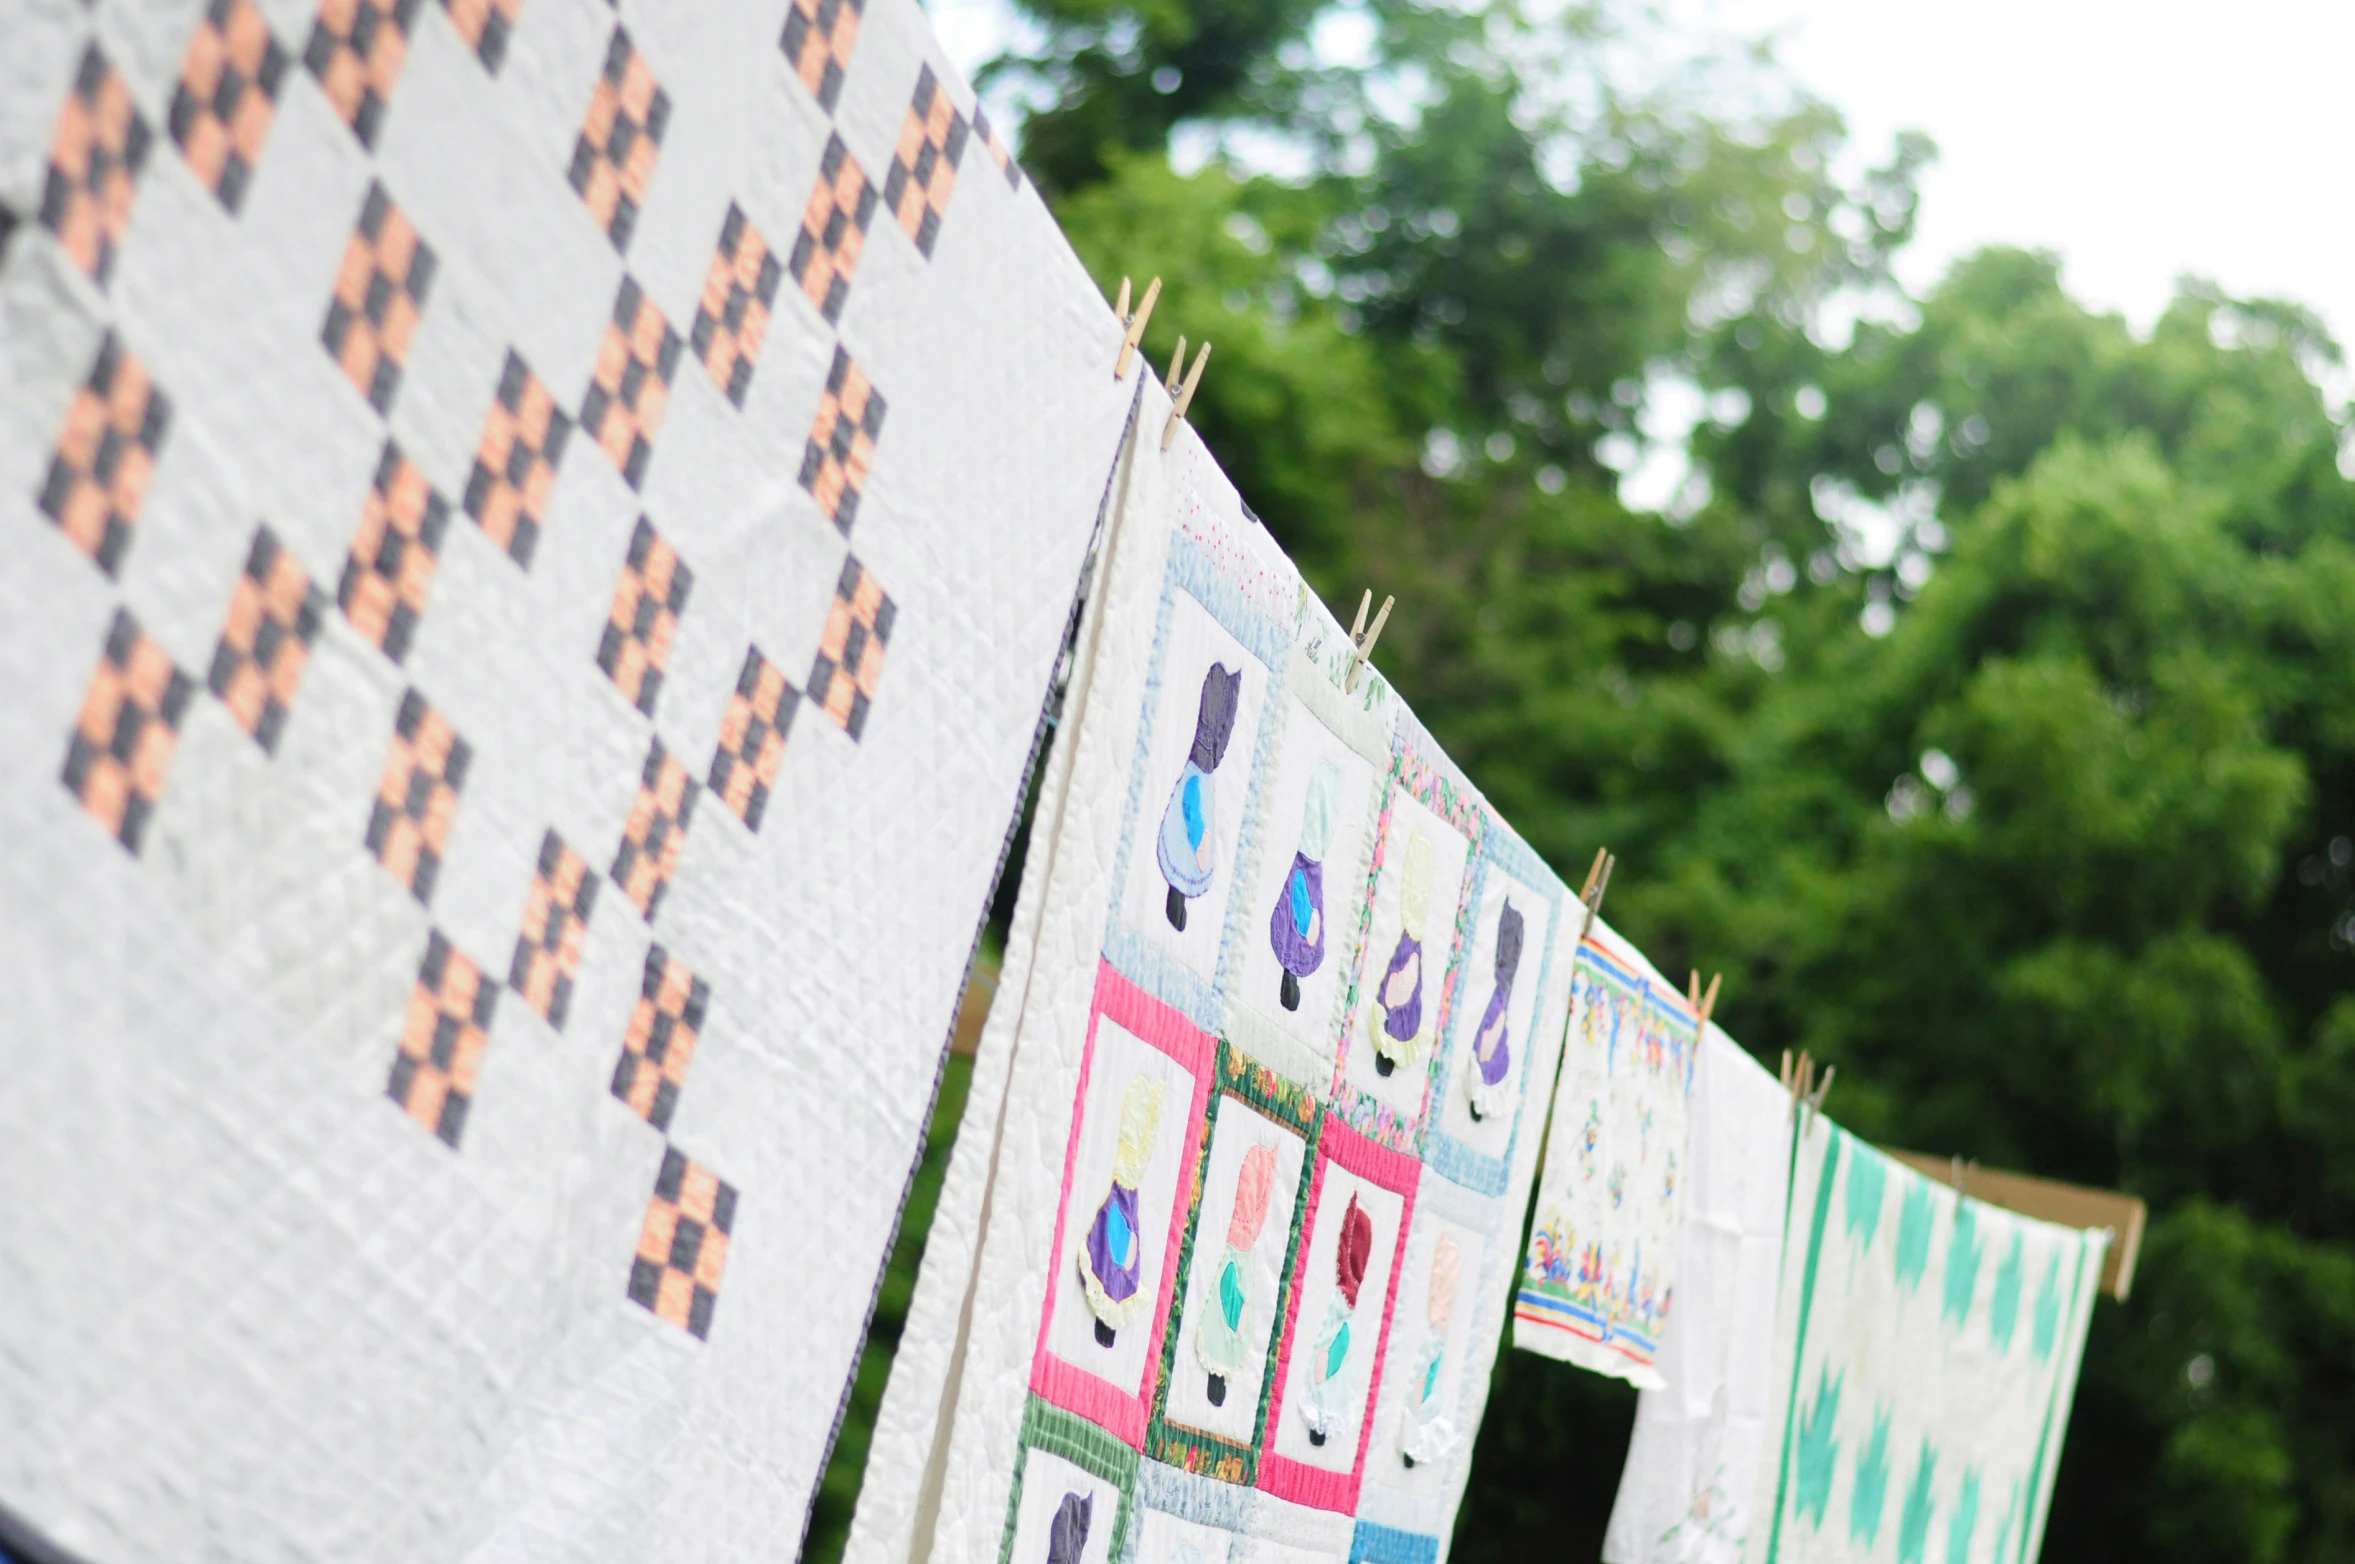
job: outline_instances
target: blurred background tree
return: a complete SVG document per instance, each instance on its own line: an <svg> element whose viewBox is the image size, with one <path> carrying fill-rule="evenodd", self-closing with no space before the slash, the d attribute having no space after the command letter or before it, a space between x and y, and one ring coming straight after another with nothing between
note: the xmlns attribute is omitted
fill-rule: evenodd
<svg viewBox="0 0 2355 1564"><path fill-rule="evenodd" d="M2188 283L2147 336L2068 297L2053 256L1996 250L1969 257L1918 300L1892 279L1931 147L1905 138L1882 168L1859 161L1834 110L1795 91L1766 56L1688 60L1646 14L1602 0L1537 17L1506 0L1029 0L1026 47L984 75L1029 103L1023 158L1099 283L1165 278L1149 346L1162 359L1178 330L1218 344L1193 420L1249 502L1339 611L1366 585L1401 598L1376 660L1481 788L1567 878L1604 842L1622 857L1609 911L1665 968L1724 967L1726 1024L1764 1058L1801 1046L1841 1068L1836 1115L1869 1138L2144 1195L2154 1216L2132 1302L2099 1308L2046 1545L2049 1559L2323 1560L2355 1557L2355 604L2355 489L2339 471L2347 414L2326 391L2340 351L2309 313ZM1597 1555L1634 1409L1624 1387L1522 1354L1501 1359L1454 1547L1462 1561ZM919 1201L812 1543L815 1558L839 1548L872 1405L923 1231Z"/></svg>

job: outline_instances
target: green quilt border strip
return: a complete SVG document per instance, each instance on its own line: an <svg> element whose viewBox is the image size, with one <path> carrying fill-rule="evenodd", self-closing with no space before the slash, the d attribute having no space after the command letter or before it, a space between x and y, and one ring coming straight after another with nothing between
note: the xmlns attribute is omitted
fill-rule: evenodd
<svg viewBox="0 0 2355 1564"><path fill-rule="evenodd" d="M1170 1328L1165 1331L1158 1380L1146 1437L1146 1451L1153 1459L1188 1472L1249 1488L1256 1483L1258 1446L1264 1434L1276 1376L1265 1371L1249 1445L1169 1422L1165 1412L1183 1335L1184 1278L1189 1277L1199 1234L1211 1146L1221 1104L1233 1097L1302 1135L1304 1154L1276 1296L1285 1299L1298 1259L1325 1112L1315 1093L1221 1039L1218 1045L1211 1105L1204 1118L1189 1201L1190 1214L1181 1243ZM1267 1356L1272 1367L1278 1343L1272 1333Z"/></svg>
<svg viewBox="0 0 2355 1564"><path fill-rule="evenodd" d="M1795 1417L1804 1365L1804 1353L1824 1234L1828 1221L1840 1150L1846 1132L1825 1121L1817 1120L1830 1135L1819 1181L1803 1276L1790 1388L1788 1393L1774 1502L1769 1519L1770 1528L1767 1564L1777 1564L1791 1467Z"/></svg>
<svg viewBox="0 0 2355 1564"><path fill-rule="evenodd" d="M1000 1564L1010 1564L1023 1494L1028 1452L1034 1448L1056 1455L1113 1485L1119 1493L1108 1558L1122 1559L1131 1518L1138 1453L1101 1428L1032 1394L1027 1397L999 1556Z"/></svg>
<svg viewBox="0 0 2355 1564"><path fill-rule="evenodd" d="M2053 1481L2057 1473L2059 1451L2055 1447L2055 1422L2065 1420L2073 1394L2064 1401L2063 1388L2073 1389L2076 1373L2065 1366L2073 1356L2081 1356L2081 1334L2079 1330L2079 1304L2089 1266L2087 1250L2091 1242L2090 1234L2080 1231L2077 1261L2074 1270L2066 1319L2076 1348L2057 1347L2047 1411L2040 1431L2029 1491L2030 1512L2022 1520L2016 1557L2020 1564L2029 1564L2036 1556L2030 1545L2033 1538L2040 1546L2043 1525L2048 1513Z"/></svg>

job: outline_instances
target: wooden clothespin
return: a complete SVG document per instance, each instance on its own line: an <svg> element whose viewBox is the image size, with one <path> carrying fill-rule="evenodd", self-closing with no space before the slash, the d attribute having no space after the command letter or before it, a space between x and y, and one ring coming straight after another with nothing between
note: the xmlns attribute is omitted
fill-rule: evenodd
<svg viewBox="0 0 2355 1564"><path fill-rule="evenodd" d="M1789 1049L1782 1050L1779 1080L1782 1088L1788 1093L1792 1083L1792 1057Z"/></svg>
<svg viewBox="0 0 2355 1564"><path fill-rule="evenodd" d="M1689 981L1688 999L1697 1016L1696 1047L1706 1031L1721 986L1722 972L1713 976L1705 993L1701 987L1697 970L1692 970Z"/></svg>
<svg viewBox="0 0 2355 1564"><path fill-rule="evenodd" d="M1130 309L1130 280L1123 276L1114 312L1124 328L1124 336L1114 368L1115 380L1124 378L1132 355L1137 352L1161 287L1161 278L1155 277L1150 281L1134 313Z"/></svg>
<svg viewBox="0 0 2355 1564"><path fill-rule="evenodd" d="M1371 592L1368 588L1364 593L1350 634L1353 650L1351 663L1345 682L1345 690L1353 693L1363 670L1394 606L1395 596L1387 595L1371 626L1367 629L1367 614L1371 604Z"/></svg>
<svg viewBox="0 0 2355 1564"><path fill-rule="evenodd" d="M1827 1096L1836 1075L1836 1066L1827 1066L1822 1081L1811 1098L1811 1109L1815 1114L1820 1115L1824 1100Z"/></svg>
<svg viewBox="0 0 2355 1564"><path fill-rule="evenodd" d="M1179 425L1183 422L1201 378L1211 351L1211 343L1203 342L1190 368L1185 369L1182 387L1179 381L1179 372L1185 363L1185 340L1180 336L1176 355L1173 359L1166 387L1175 400L1160 443L1166 452L1173 445Z"/></svg>
<svg viewBox="0 0 2355 1564"><path fill-rule="evenodd" d="M1798 1122L1801 1108L1808 1098L1812 1079L1812 1062L1807 1051L1803 1049L1799 1054L1797 1064L1787 1073L1786 1084L1791 1100L1791 1116L1794 1122Z"/></svg>
<svg viewBox="0 0 2355 1564"><path fill-rule="evenodd" d="M1590 935L1606 890L1616 859L1605 849L1599 848L1580 895L1580 900L1585 909L1580 936L1581 944Z"/></svg>

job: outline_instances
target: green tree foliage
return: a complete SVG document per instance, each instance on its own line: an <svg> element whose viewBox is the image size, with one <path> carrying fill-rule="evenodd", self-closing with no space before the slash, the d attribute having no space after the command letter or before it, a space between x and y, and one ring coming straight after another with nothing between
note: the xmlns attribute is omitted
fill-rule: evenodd
<svg viewBox="0 0 2355 1564"><path fill-rule="evenodd" d="M1622 857L1610 913L1668 969L1725 968L1727 1024L1763 1057L1804 1046L1841 1069L1832 1110L1871 1138L2144 1195L2154 1213L2132 1302L2100 1306L2047 1545L2047 1558L2321 1560L2355 1555L2355 613L2355 488L2338 471L2345 417L2322 391L2339 351L2310 314L2189 282L2147 335L2069 298L2051 256L1990 250L1908 299L1888 270L1912 230L1925 141L1856 177L1837 113L1793 93L1763 58L1674 63L1639 18L1581 6L1536 22L1511 2L1029 0L1039 48L995 66L1032 96L1023 153L1098 281L1166 279L1149 346L1160 360L1178 330L1218 344L1194 423L1320 592L1346 614L1363 585L1401 598L1376 659L1486 793L1566 876L1605 842ZM1595 1556L1634 1404L1624 1387L1515 1354L1500 1364L1455 1547L1460 1560ZM1619 479L1677 396L1699 406L1689 482L1662 515L1625 507ZM1339 70L1310 41L1337 21L1373 38L1363 68ZM1217 152L1181 177L1171 144Z"/></svg>

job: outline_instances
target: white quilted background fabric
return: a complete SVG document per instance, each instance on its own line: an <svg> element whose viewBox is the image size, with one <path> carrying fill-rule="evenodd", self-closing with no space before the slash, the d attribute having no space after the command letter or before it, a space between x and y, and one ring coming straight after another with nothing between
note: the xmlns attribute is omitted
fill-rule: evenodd
<svg viewBox="0 0 2355 1564"><path fill-rule="evenodd" d="M583 0L398 5L348 37L304 0L12 0L0 9L0 203L25 216L0 263L0 812L13 846L0 873L8 1122L0 1147L0 1502L68 1549L101 1558L722 1560L793 1553L845 1392L1132 393L1108 374L1119 329L909 0L817 13L786 0L682 8Z"/></svg>

